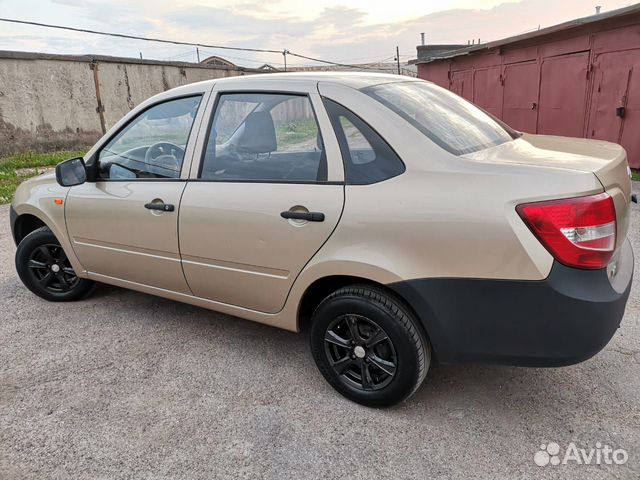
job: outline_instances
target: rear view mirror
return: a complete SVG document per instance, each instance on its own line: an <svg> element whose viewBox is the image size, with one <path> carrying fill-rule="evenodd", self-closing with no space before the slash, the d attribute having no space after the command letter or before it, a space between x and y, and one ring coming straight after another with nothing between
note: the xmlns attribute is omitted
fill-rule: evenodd
<svg viewBox="0 0 640 480"><path fill-rule="evenodd" d="M69 187L84 183L87 179L86 170L83 158L72 158L74 159L67 160L57 165L55 170L57 182L62 186Z"/></svg>

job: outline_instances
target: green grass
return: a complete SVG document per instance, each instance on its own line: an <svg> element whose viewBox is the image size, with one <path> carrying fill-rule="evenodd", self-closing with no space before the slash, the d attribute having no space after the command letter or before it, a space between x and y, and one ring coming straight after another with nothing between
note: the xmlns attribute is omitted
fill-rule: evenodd
<svg viewBox="0 0 640 480"><path fill-rule="evenodd" d="M5 204L11 202L16 189L20 183L24 181L28 178L40 174L48 167L54 166L67 159L81 156L86 152L82 151L60 151L48 153L38 153L28 152L0 158L0 204ZM34 168L33 172L20 176L15 172L19 169Z"/></svg>
<svg viewBox="0 0 640 480"><path fill-rule="evenodd" d="M636 181L640 181L640 170L632 170L632 180Z"/></svg>
<svg viewBox="0 0 640 480"><path fill-rule="evenodd" d="M316 138L318 132L315 120L311 118L305 118L281 124L276 127L276 135L278 147L281 147L296 144Z"/></svg>

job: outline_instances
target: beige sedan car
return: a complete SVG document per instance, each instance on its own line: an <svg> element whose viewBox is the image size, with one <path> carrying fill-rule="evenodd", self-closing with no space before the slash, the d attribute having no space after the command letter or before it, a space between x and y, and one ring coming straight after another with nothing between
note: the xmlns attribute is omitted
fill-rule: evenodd
<svg viewBox="0 0 640 480"><path fill-rule="evenodd" d="M27 181L18 189L11 210L17 270L24 284L37 295L51 301L78 300L90 292L93 282L102 282L180 301L293 331L309 330L312 355L326 380L344 396L368 406L388 406L409 397L423 381L433 358L443 363L484 362L530 366L561 366L583 361L600 351L618 329L630 289L634 259L628 239L631 188L625 151L618 145L600 141L520 134L459 97L429 82L388 75L340 74L273 74L215 80L183 86L152 97L125 116L83 157L59 164L55 173Z"/></svg>

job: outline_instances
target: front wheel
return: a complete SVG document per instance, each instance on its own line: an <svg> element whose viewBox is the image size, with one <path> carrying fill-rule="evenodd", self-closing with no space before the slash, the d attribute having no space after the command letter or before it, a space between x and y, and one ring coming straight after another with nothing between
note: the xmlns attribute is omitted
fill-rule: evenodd
<svg viewBox="0 0 640 480"><path fill-rule="evenodd" d="M18 275L26 287L41 298L50 301L72 301L82 298L88 294L94 285L94 281L79 278L71 266L66 254L54 234L46 226L29 233L18 245L15 258Z"/></svg>
<svg viewBox="0 0 640 480"><path fill-rule="evenodd" d="M365 285L341 288L324 299L313 314L311 330L311 348L316 364L327 381L340 393L351 400L369 406L378 407L389 406L408 398L419 387L426 375L430 364L431 354L429 343L418 322L403 304L391 294L375 287Z"/></svg>

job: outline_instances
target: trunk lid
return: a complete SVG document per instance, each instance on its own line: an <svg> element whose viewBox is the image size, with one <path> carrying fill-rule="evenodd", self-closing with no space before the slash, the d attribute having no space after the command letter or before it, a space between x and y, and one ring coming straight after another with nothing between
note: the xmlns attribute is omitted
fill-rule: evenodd
<svg viewBox="0 0 640 480"><path fill-rule="evenodd" d="M613 198L616 210L617 228L617 247L625 241L629 225L631 194L631 185L626 152L623 147L613 143L597 140L528 134L524 134L519 138L510 142L463 156L477 161L538 166L587 172L592 172L603 186L605 191Z"/></svg>
<svg viewBox="0 0 640 480"><path fill-rule="evenodd" d="M592 171L607 190L617 187L624 191L629 202L631 191L631 186L626 151L619 144L596 140L525 134L522 138L538 150L544 150L552 153L553 160L558 167ZM568 154L565 158L558 158L557 152Z"/></svg>

